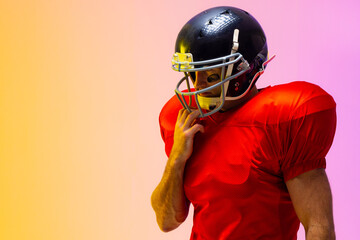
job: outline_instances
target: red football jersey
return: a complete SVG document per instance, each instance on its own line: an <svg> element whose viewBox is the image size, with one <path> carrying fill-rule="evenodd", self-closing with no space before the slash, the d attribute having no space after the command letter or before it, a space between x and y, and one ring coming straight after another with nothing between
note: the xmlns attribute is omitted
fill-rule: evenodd
<svg viewBox="0 0 360 240"><path fill-rule="evenodd" d="M248 240L257 239L287 240L296 239L299 226L299 221L294 210L285 182L290 179L309 170L326 167L325 157L332 143L335 131L336 121L335 103L332 97L318 86L304 82L295 82L263 89L251 99L239 108L234 108L224 112L218 112L199 121L205 126L205 133L197 133L195 137L193 154L187 162L184 174L184 188L186 196L194 206L194 215L191 239L196 240L244 239ZM182 107L177 98L173 97L166 104L160 114L160 125L167 155L169 155L173 144L173 134L178 112Z"/></svg>

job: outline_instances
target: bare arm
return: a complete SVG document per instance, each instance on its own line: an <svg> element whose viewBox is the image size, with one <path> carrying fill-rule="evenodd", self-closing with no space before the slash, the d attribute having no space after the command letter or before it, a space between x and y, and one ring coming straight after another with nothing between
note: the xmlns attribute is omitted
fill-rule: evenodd
<svg viewBox="0 0 360 240"><path fill-rule="evenodd" d="M335 240L335 234L333 218L332 203L332 196L327 176L324 169L316 169L307 172L287 181L286 184L296 212L298 217L305 229L307 240Z"/></svg>
<svg viewBox="0 0 360 240"><path fill-rule="evenodd" d="M199 111L195 111L190 114L185 110L183 109L179 111L174 133L174 143L168 160L165 169L164 173L160 182L152 194L151 201L152 206L156 214L157 222L161 230L166 232L177 228L187 217L189 209L189 202L185 197L183 185L183 178L184 168L187 160L191 156L193 149L193 143L194 137L197 132L203 132L204 130L203 126L199 124L193 124L194 120L199 116Z"/></svg>

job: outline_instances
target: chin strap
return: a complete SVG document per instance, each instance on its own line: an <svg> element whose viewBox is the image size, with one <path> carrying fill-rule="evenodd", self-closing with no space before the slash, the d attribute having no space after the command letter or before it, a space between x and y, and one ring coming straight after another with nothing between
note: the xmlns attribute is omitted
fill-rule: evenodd
<svg viewBox="0 0 360 240"><path fill-rule="evenodd" d="M239 30L237 29L234 30L233 41L233 46L231 50L231 54L233 54L237 52L238 50L239 44L238 40L239 36ZM234 64L232 64L227 67L227 71L224 79L221 80L223 80L231 76L233 69ZM226 97L227 90L229 85L229 82L226 82L224 85L224 92L223 90L222 94L224 93ZM234 60L234 56L233 58L230 58L229 61L233 61ZM223 96L219 97L222 98L222 97Z"/></svg>
<svg viewBox="0 0 360 240"><path fill-rule="evenodd" d="M200 105L202 109L211 110L218 106L222 103L221 99L225 100L228 87L229 86L229 82L227 82L221 87L222 89L220 97L206 97L198 96L198 100ZM233 38L233 45L231 50L231 54L237 53L239 45L238 39L239 37L239 30L235 28ZM231 76L234 64L230 64L227 68L227 70L225 76L226 77L222 76L222 81L230 76ZM235 58L233 57L229 59L229 62L234 60Z"/></svg>

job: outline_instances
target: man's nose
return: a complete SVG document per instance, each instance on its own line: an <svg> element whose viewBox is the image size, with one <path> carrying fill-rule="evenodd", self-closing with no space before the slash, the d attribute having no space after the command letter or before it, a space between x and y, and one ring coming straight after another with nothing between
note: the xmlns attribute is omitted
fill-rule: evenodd
<svg viewBox="0 0 360 240"><path fill-rule="evenodd" d="M196 72L195 77L195 81L194 86L196 90L198 90L206 88L208 86L208 82L206 77L204 73L200 72Z"/></svg>

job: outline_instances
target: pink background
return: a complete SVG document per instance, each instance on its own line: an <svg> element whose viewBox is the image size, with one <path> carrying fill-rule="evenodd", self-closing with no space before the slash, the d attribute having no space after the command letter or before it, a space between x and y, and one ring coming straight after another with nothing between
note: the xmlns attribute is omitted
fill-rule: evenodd
<svg viewBox="0 0 360 240"><path fill-rule="evenodd" d="M177 33L186 21L199 12L213 6L230 5L245 9L259 20L267 35L270 54L277 55L259 81L260 87L298 80L308 81L319 85L332 94L337 103L338 125L334 142L327 158L327 172L331 183L334 199L334 210L337 239L359 239L358 229L360 213L359 171L360 89L358 64L360 53L360 14L360 2L353 0L284 1L277 0L249 1L196 1L192 0L174 1L111 1L54 0L50 1L2 1L0 3L0 234L0 239L157 239L189 239L191 228L191 214L182 226L169 233L163 233L158 229L150 202L150 195L160 179L167 159L158 126L158 113L173 91L181 74L171 71L170 64ZM298 239L305 239L302 229Z"/></svg>

